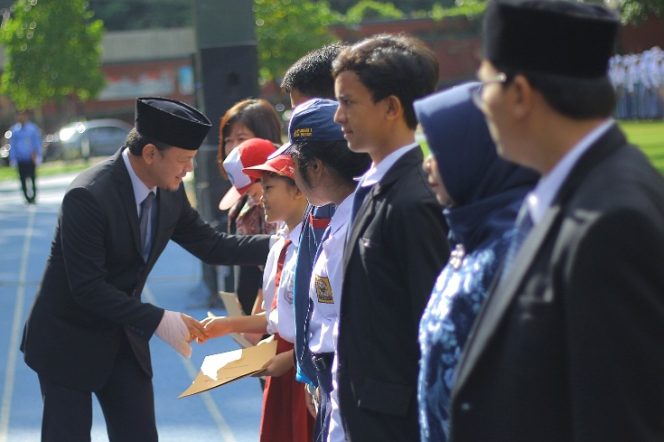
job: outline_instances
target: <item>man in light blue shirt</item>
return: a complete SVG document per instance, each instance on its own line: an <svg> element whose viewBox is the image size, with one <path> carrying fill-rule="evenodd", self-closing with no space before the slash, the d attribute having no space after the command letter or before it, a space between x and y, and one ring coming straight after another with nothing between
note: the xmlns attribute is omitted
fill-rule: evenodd
<svg viewBox="0 0 664 442"><path fill-rule="evenodd" d="M17 118L17 123L10 128L11 136L9 140L11 148L9 153L10 165L17 167L21 183L23 193L28 204L34 204L36 201L36 166L41 163L42 155L42 145L39 128L33 123L29 119L27 111L18 111ZM28 178L31 182L31 189L28 188Z"/></svg>

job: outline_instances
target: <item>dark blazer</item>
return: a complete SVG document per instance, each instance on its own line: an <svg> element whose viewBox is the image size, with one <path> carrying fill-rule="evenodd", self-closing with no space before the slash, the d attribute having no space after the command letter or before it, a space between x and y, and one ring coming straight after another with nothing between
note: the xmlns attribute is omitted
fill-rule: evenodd
<svg viewBox="0 0 664 442"><path fill-rule="evenodd" d="M451 405L451 439L458 442L660 441L664 440L664 213L664 180L639 150L628 145L621 131L614 125L580 158L542 219L530 233L515 259L512 272L493 290L478 319L460 363Z"/></svg>
<svg viewBox="0 0 664 442"><path fill-rule="evenodd" d="M419 320L427 302L436 277L446 262L449 252L446 236L447 231L441 209L427 184L421 165L423 157L420 149L413 149L401 157L367 196L353 223L344 253L344 277L339 328L338 352L339 366L338 376L340 407L348 437L353 441L414 441L419 439L416 394L419 354L417 337Z"/></svg>
<svg viewBox="0 0 664 442"><path fill-rule="evenodd" d="M152 375L148 342L163 316L163 309L141 301L140 297L148 274L170 239L209 264L258 264L266 260L269 240L267 236L243 237L223 234L208 226L190 205L182 185L175 193L159 189L157 203L158 210L151 253L146 264L139 251L139 232L137 211L131 181L120 151L114 157L82 173L71 183L64 197L54 238L42 282L26 324L21 348L29 366L52 382L71 388L89 391L99 389L109 377L122 340L127 339L147 377Z"/></svg>

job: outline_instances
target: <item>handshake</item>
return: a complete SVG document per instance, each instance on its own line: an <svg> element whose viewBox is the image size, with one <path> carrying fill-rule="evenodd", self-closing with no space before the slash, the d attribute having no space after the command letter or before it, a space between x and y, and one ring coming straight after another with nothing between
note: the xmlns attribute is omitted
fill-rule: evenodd
<svg viewBox="0 0 664 442"><path fill-rule="evenodd" d="M184 357L189 358L192 352L190 343L194 340L199 343L204 343L207 339L225 334L219 330L219 323L223 321L224 317L216 317L209 312L207 317L199 321L188 315L181 313L165 310L162 319L155 332L161 339L172 347Z"/></svg>

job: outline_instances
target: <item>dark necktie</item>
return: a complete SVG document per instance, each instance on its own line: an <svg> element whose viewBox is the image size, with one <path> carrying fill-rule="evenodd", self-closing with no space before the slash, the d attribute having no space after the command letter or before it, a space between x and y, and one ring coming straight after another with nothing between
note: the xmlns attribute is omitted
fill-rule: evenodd
<svg viewBox="0 0 664 442"><path fill-rule="evenodd" d="M373 185L366 186L358 185L355 192L353 202L351 218L351 223L356 217L357 213L365 200L367 195L373 187Z"/></svg>
<svg viewBox="0 0 664 442"><path fill-rule="evenodd" d="M524 204L519 212L516 222L513 236L505 256L500 278L501 283L512 269L515 259L523 243L534 225L526 204Z"/></svg>
<svg viewBox="0 0 664 442"><path fill-rule="evenodd" d="M149 228L150 224L150 218L151 209L155 196L153 192L149 192L145 199L140 203L141 211L139 221L139 227L141 243L141 248L143 259L147 262L151 248L150 233L151 233Z"/></svg>
<svg viewBox="0 0 664 442"><path fill-rule="evenodd" d="M273 310L277 308L278 290L280 285L283 268L285 261L287 250L292 242L290 239L285 239L285 240L279 254L277 262L275 277L275 284L274 295L272 300L271 309Z"/></svg>

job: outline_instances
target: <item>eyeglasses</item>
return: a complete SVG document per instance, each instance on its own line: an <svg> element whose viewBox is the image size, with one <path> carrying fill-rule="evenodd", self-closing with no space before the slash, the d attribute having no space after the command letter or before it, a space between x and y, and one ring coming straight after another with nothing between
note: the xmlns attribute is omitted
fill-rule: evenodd
<svg viewBox="0 0 664 442"><path fill-rule="evenodd" d="M474 88L471 93L473 102L477 107L481 109L484 107L483 92L485 87L490 84L501 84L507 82L507 75L504 73L498 73L496 76L490 79L483 81Z"/></svg>

